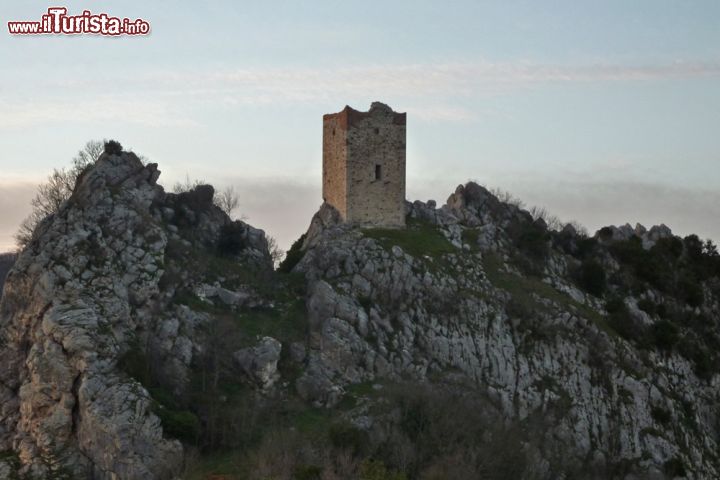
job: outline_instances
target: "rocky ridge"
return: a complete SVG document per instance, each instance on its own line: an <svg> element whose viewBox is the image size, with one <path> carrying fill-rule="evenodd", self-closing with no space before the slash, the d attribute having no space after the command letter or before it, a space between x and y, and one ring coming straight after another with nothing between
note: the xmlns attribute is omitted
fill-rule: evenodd
<svg viewBox="0 0 720 480"><path fill-rule="evenodd" d="M205 185L180 194L167 193L159 186L157 165L145 165L131 152L105 154L81 176L73 194L57 215L46 218L8 276L0 308L0 478L182 478L193 448L250 448L248 414L269 408L273 419L322 411L351 425L352 438L365 438L376 452L403 448L389 443L408 420L390 395L393 385L423 385L438 392L456 392L503 429L516 429L519 456L501 466L516 478L711 478L720 475L717 457L718 356L720 309L720 263L712 247L691 236L680 240L666 227L606 227L590 239L568 226L558 233L517 206L506 204L475 183L460 186L439 209L434 201L407 203L408 229L354 228L343 224L333 208L323 204L288 257L297 263L283 266L292 273L273 272L264 232L229 217L213 204L214 189ZM402 451L389 461L401 469L409 454ZM475 453L464 455L464 461L491 462ZM409 468L408 478L433 478ZM451 455L449 465L463 463Z"/></svg>

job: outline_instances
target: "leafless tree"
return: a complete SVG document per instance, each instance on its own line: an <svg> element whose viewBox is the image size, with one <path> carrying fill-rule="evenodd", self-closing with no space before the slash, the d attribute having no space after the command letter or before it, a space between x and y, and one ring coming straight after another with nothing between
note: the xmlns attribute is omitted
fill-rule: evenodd
<svg viewBox="0 0 720 480"><path fill-rule="evenodd" d="M267 237L268 247L274 266L277 267L283 259L286 253L279 247L277 242L275 238L268 235Z"/></svg>
<svg viewBox="0 0 720 480"><path fill-rule="evenodd" d="M38 186L38 192L31 202L32 210L28 217L23 220L15 237L18 249L24 248L32 239L37 225L46 217L57 212L61 206L71 195L76 183L77 179L87 166L95 162L104 151L104 142L91 140L81 149L73 159L70 168L55 169L45 182Z"/></svg>
<svg viewBox="0 0 720 480"><path fill-rule="evenodd" d="M496 187L494 188L488 189L489 192L498 198L498 200L504 203L515 206L519 208L524 208L524 202L518 198L508 191Z"/></svg>
<svg viewBox="0 0 720 480"><path fill-rule="evenodd" d="M239 206L239 197L234 187L230 186L215 194L214 203L226 213L226 214L232 218L234 212Z"/></svg>
<svg viewBox="0 0 720 480"><path fill-rule="evenodd" d="M182 193L190 191L201 185L205 185L206 183L205 181L197 179L193 180L190 179L189 175L186 174L185 180L176 182L172 187L172 191L175 193Z"/></svg>

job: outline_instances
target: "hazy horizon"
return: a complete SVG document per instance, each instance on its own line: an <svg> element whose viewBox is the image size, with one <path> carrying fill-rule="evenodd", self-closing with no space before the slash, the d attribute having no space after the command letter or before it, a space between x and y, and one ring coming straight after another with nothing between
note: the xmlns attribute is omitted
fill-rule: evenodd
<svg viewBox="0 0 720 480"><path fill-rule="evenodd" d="M5 66L0 87L0 251L13 248L12 234L28 211L35 187L55 168L64 167L87 140L112 138L161 166L161 183L168 186L188 176L222 187L234 184L240 194L240 215L277 238L284 249L305 230L321 202L321 115L341 110L346 104L365 111L375 99L408 114L408 200L436 200L441 206L456 186L469 180L510 191L528 205L539 205L566 221L577 220L592 232L607 224L666 224L676 233L720 240L720 135L720 34L716 26L720 4L710 1L687 3L674 1L596 2L559 1L544 5L528 1L505 2L459 1L452 4L428 1L366 2L362 6L319 1L309 6L287 1L242 6L225 0L198 7L193 3L160 1L148 4L135 0L124 2L65 2L71 14L85 9L150 21L152 32L148 37L118 38L0 35L0 50ZM0 8L3 20L35 20L49 5L34 1Z"/></svg>

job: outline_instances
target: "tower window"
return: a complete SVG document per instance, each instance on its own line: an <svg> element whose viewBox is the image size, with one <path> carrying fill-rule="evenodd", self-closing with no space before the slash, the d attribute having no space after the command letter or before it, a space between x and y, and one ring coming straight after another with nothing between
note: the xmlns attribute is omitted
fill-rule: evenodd
<svg viewBox="0 0 720 480"><path fill-rule="evenodd" d="M379 128L375 128L374 130L375 134L379 134L380 131Z"/></svg>
<svg viewBox="0 0 720 480"><path fill-rule="evenodd" d="M334 137L336 133L336 132L334 128L333 127L332 134Z"/></svg>
<svg viewBox="0 0 720 480"><path fill-rule="evenodd" d="M381 180L381 165L377 164L375 166L375 180Z"/></svg>

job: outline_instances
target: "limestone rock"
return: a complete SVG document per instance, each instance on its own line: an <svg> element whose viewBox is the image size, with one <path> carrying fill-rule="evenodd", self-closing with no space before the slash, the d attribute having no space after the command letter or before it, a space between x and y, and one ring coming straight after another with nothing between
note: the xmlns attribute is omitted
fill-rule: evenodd
<svg viewBox="0 0 720 480"><path fill-rule="evenodd" d="M263 337L256 346L242 349L234 353L234 360L246 374L264 390L271 388L277 381L280 377L277 366L282 348L281 342L271 337Z"/></svg>

